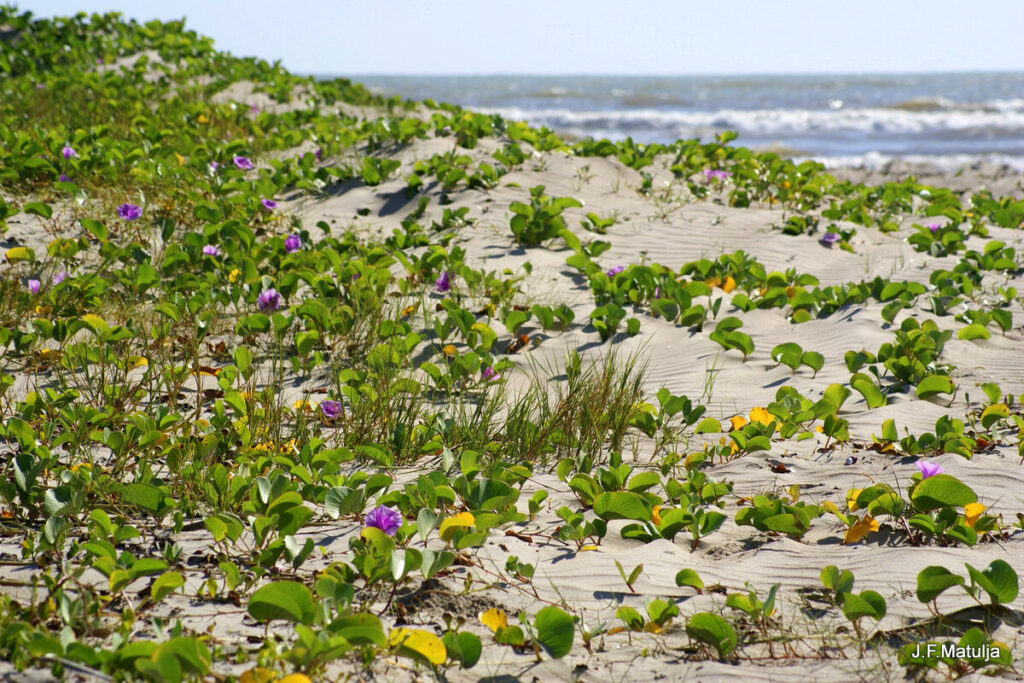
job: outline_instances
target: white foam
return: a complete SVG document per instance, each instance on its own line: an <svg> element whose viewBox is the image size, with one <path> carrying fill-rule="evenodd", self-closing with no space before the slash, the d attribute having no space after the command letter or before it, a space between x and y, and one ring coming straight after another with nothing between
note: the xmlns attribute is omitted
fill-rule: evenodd
<svg viewBox="0 0 1024 683"><path fill-rule="evenodd" d="M914 165L921 164L930 166L938 172L954 172L967 166L982 162L1000 166L1005 165L1020 173L1024 173L1024 157L996 154L977 155L961 154L929 155L904 155L896 156L873 152L860 155L848 155L805 157L798 157L793 160L799 162L809 159L822 163L828 168L856 168L879 169L891 162L898 161Z"/></svg>
<svg viewBox="0 0 1024 683"><path fill-rule="evenodd" d="M918 134L952 131L962 134L978 133L988 135L1024 134L1024 100L999 100L989 103L987 109L962 109L931 111L909 111L897 109L877 108L813 110L771 109L750 110L724 109L712 112L641 109L598 111L576 111L565 108L530 109L506 107L483 110L514 120L523 120L553 128L586 130L607 129L625 132L632 130L674 130L687 137L711 130L734 130L752 135L774 136L826 132L849 132L891 134Z"/></svg>

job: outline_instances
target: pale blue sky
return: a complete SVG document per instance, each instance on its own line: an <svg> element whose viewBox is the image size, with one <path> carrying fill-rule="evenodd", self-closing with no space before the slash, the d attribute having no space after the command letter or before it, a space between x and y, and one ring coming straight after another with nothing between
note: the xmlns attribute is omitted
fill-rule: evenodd
<svg viewBox="0 0 1024 683"><path fill-rule="evenodd" d="M187 17L190 28L214 38L218 48L240 55L282 60L286 67L297 73L371 74L669 74L834 73L1013 70L1024 71L1024 0L932 0L925 2L909 0L778 0L682 0L627 3L622 0L507 0L500 2L457 0L414 1L410 0L231 0L103 0L99 1L33 0L18 5L41 16L66 15L81 11L119 11L140 20Z"/></svg>

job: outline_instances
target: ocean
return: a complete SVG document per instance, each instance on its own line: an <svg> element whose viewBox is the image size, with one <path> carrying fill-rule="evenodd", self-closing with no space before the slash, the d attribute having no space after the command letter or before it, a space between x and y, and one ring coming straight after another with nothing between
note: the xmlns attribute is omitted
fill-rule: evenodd
<svg viewBox="0 0 1024 683"><path fill-rule="evenodd" d="M1024 172L1024 73L959 73L945 74L705 76L347 76L379 92L418 100L429 98L548 127L566 136L620 139L630 137L639 142L667 142L681 138L712 139L716 131L733 130L740 134L735 144L777 151L789 157L817 159L829 165L878 167L893 159L929 163L946 171L982 160L1009 165Z"/></svg>

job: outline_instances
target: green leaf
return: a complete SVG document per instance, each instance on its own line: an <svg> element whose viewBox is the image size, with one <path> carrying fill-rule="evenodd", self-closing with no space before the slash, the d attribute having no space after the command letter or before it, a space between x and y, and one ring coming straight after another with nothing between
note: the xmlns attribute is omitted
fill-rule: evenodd
<svg viewBox="0 0 1024 683"><path fill-rule="evenodd" d="M695 434L708 433L718 433L722 431L721 424L717 419L710 417L706 417L695 427L694 432Z"/></svg>
<svg viewBox="0 0 1024 683"><path fill-rule="evenodd" d="M164 573L154 581L151 587L151 597L154 602L159 602L165 597L184 585L184 578L179 572L169 571Z"/></svg>
<svg viewBox="0 0 1024 683"><path fill-rule="evenodd" d="M772 359L777 363L785 365L796 371L801 364L801 357L803 354L803 350L801 346L792 342L777 345L772 349L770 354Z"/></svg>
<svg viewBox="0 0 1024 683"><path fill-rule="evenodd" d="M292 581L278 581L264 586L256 591L250 599L247 608L249 615L258 621L284 620L296 623L308 624L312 622L315 612L315 606L312 593L304 584Z"/></svg>
<svg viewBox="0 0 1024 683"><path fill-rule="evenodd" d="M695 589L699 592L703 590L704 584L698 573L695 570L686 568L681 570L676 575L675 580L676 586L689 586Z"/></svg>
<svg viewBox="0 0 1024 683"><path fill-rule="evenodd" d="M938 375L934 374L928 376L921 380L917 386L916 392L918 397L922 399L926 399L939 393L951 394L955 391L955 386L950 378L945 375Z"/></svg>
<svg viewBox="0 0 1024 683"><path fill-rule="evenodd" d="M974 583L982 588L990 597L993 604L1009 604L1017 597L1019 589L1019 579L1015 570L1004 560L996 559L989 564L984 570L980 572L970 565L965 564Z"/></svg>
<svg viewBox="0 0 1024 683"><path fill-rule="evenodd" d="M481 639L475 634L465 631L457 633L450 631L442 636L442 641L446 648L449 658L459 661L462 668L467 669L472 668L479 660L482 653L482 646Z"/></svg>
<svg viewBox="0 0 1024 683"><path fill-rule="evenodd" d="M26 213L36 215L46 219L51 219L53 212L52 208L50 205L40 202L31 202L23 205L23 211Z"/></svg>
<svg viewBox="0 0 1024 683"><path fill-rule="evenodd" d="M537 641L547 652L553 658L560 659L569 653L573 644L575 619L559 608L554 606L547 606L538 611L534 620Z"/></svg>
<svg viewBox="0 0 1024 683"><path fill-rule="evenodd" d="M617 491L619 492L603 492L596 497L593 504L593 512L603 520L620 519L626 519L642 521L649 521L651 517L651 508L646 499L635 493Z"/></svg>
<svg viewBox="0 0 1024 683"><path fill-rule="evenodd" d="M881 595L874 591L866 590L859 594L849 593L844 594L842 605L843 612L848 620L854 621L866 616L879 621L886 614L886 604Z"/></svg>
<svg viewBox="0 0 1024 683"><path fill-rule="evenodd" d="M917 597L920 602L925 603L932 601L949 588L955 585L963 585L964 578L951 572L942 566L928 566L917 575Z"/></svg>
<svg viewBox="0 0 1024 683"><path fill-rule="evenodd" d="M737 640L735 632L726 620L719 616L709 612L695 613L687 623L686 632L690 637L713 647L717 650L720 659L724 659L730 655L735 648Z"/></svg>
<svg viewBox="0 0 1024 683"><path fill-rule="evenodd" d="M861 373L857 373L851 379L850 386L861 394L864 398L869 408L877 408L886 404L886 398L881 392L875 384L868 376Z"/></svg>
<svg viewBox="0 0 1024 683"><path fill-rule="evenodd" d="M945 474L938 474L923 479L914 488L911 493L911 500L917 509L927 512L938 508L955 506L960 507L977 501L977 496L972 489L951 475Z"/></svg>
<svg viewBox="0 0 1024 683"><path fill-rule="evenodd" d="M165 495L160 489L148 484L133 483L125 487L121 494L121 501L133 505L155 516L159 515L164 506Z"/></svg>
<svg viewBox="0 0 1024 683"><path fill-rule="evenodd" d="M988 329L984 326L975 322L960 329L957 334L958 339L964 340L985 339L989 339L991 335Z"/></svg>

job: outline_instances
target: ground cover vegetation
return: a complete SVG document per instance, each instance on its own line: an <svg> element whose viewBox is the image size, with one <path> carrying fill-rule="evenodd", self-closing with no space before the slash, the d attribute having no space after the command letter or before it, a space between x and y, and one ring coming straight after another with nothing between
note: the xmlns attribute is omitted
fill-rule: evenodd
<svg viewBox="0 0 1024 683"><path fill-rule="evenodd" d="M1019 622L1020 498L986 498L972 468L959 476L933 460L943 454L1019 472L1024 452L1024 387L967 381L946 352L952 343L978 344L1019 331L1021 257L1002 234L1024 223L1024 201L980 191L967 195L907 179L874 187L836 179L822 167L732 145L732 134L665 145L559 138L554 132L444 104L384 98L346 80L314 81L259 60L226 55L180 23L133 23L111 14L46 20L0 8L0 237L5 246L0 288L0 656L14 667L121 680L285 681L430 675L461 681L571 660L565 676L580 676L609 652L629 651L621 677L641 660L757 667L796 661L835 662L841 671L955 679L971 671L1011 675L1020 669ZM627 190L667 221L690 205L777 211L769 230L854 259L860 234L899 235L913 253L933 258L926 277L832 282L824 274L766 267L753 246L723 249L684 263L610 262L622 217L585 206L570 186L515 181L567 159L576 161L575 187L591 183L590 163L613 162L637 181ZM720 577L702 558L714 557L717 537L752 548L787 542L829 548L994 550L1007 558L927 565L902 596L917 606L893 621L895 600L872 588L855 592L853 571L822 560L819 583L753 585ZM661 373L630 340L658 333L707 340L723 363L786 370L770 402L728 407L717 401L713 367L699 397L648 389ZM871 305L886 341L870 348L813 348L810 341L766 341L753 317L761 311L799 329ZM880 458L909 467L914 476L877 478L832 495L785 481L798 457ZM587 563L616 547L610 614L576 600L547 572L556 562ZM673 586L644 584L646 548L678 551ZM932 432L913 433L884 411L911 401L939 411ZM553 258L571 298L537 296L537 264ZM354 195L365 198L345 224L318 217L309 207ZM491 269L468 237L490 230L485 242L521 260ZM759 463L760 484L732 481L736 463ZM379 230L376 197L398 209L391 232ZM960 590L970 606L941 604Z"/></svg>

